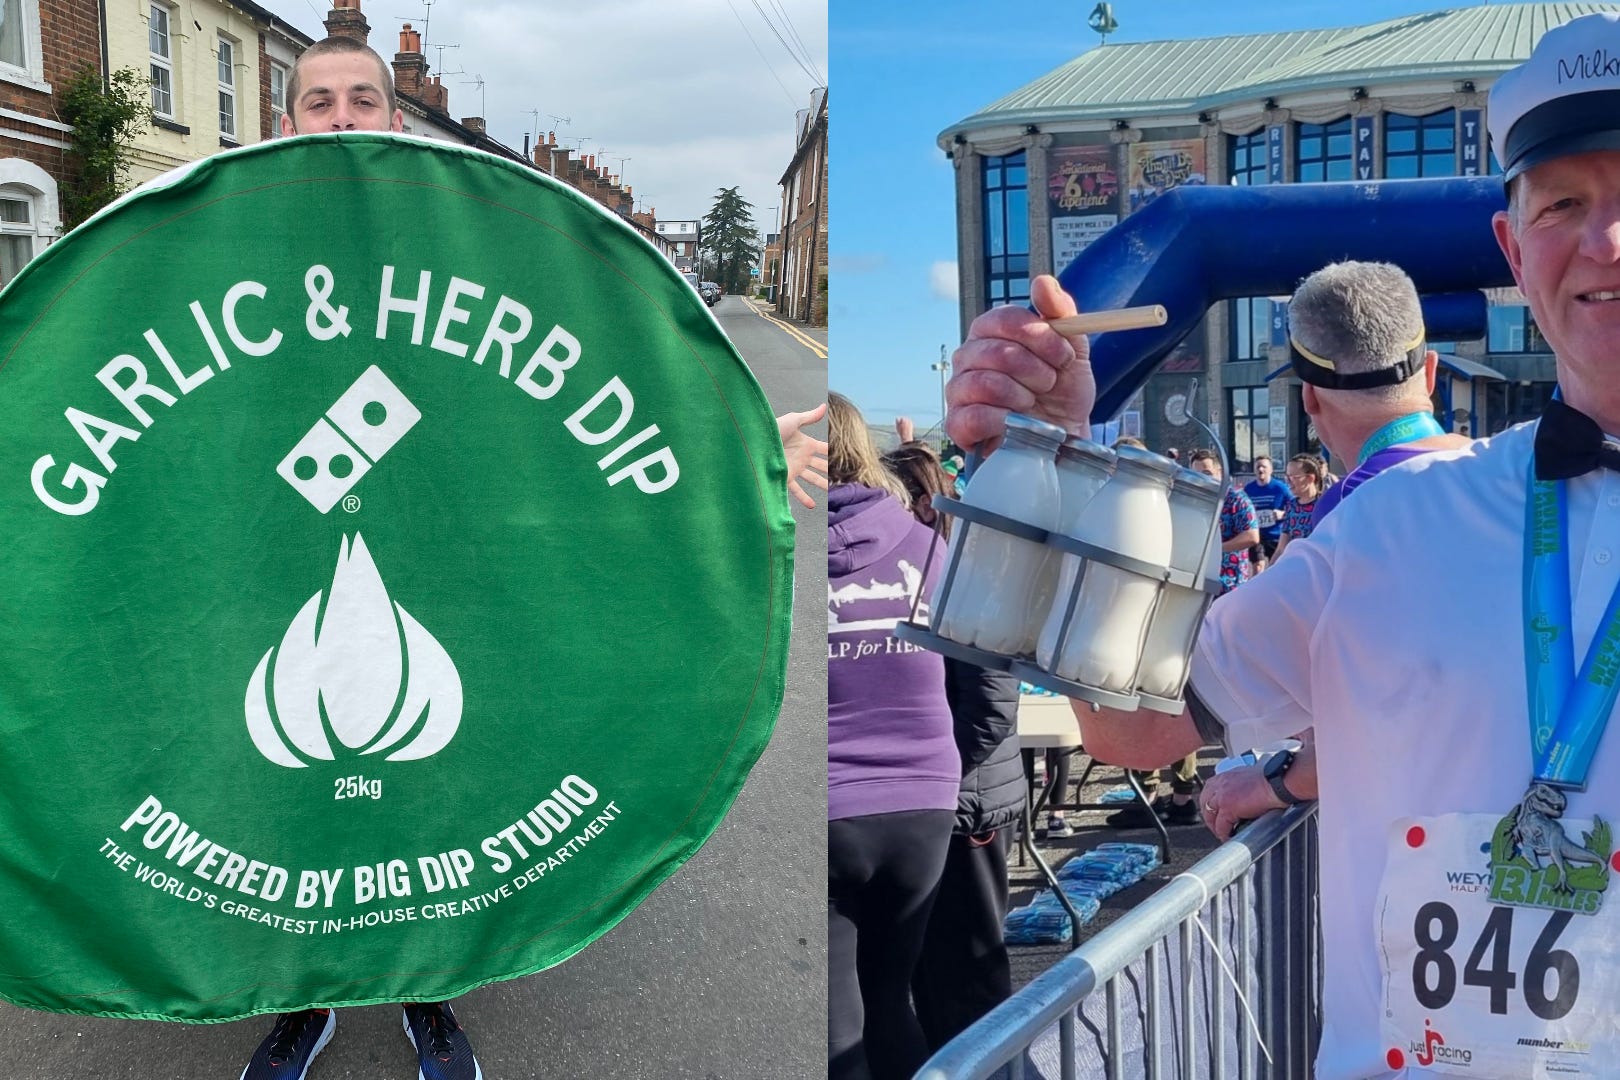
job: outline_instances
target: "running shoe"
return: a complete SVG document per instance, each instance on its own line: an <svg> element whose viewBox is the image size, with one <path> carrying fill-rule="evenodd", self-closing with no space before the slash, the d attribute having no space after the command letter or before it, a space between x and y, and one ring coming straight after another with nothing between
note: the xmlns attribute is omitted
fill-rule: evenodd
<svg viewBox="0 0 1620 1080"><path fill-rule="evenodd" d="M1052 838L1059 838L1073 836L1074 828L1061 815L1053 814L1048 817L1047 830L1047 837Z"/></svg>
<svg viewBox="0 0 1620 1080"><path fill-rule="evenodd" d="M455 1017L448 1003L409 1003L404 1005L404 1029L417 1051L420 1067L418 1080L482 1080L482 1074L468 1039Z"/></svg>
<svg viewBox="0 0 1620 1080"><path fill-rule="evenodd" d="M328 1009L311 1009L284 1014L258 1048L241 1075L240 1080L305 1080L312 1062L330 1040L336 1027L335 1011Z"/></svg>

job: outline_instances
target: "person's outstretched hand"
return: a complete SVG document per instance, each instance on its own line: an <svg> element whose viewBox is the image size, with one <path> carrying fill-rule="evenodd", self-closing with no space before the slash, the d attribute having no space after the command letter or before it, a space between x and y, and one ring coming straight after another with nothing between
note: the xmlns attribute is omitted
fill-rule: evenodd
<svg viewBox="0 0 1620 1080"><path fill-rule="evenodd" d="M1097 393L1089 359L1089 346L1085 335L1063 336L1044 320L1076 314L1076 304L1051 275L1041 275L1032 281L1032 301L1039 315L1012 305L994 308L973 320L967 340L954 354L952 375L947 386L946 434L959 445L987 453L1000 442L1008 412L1020 412L1061 426L1073 434L1086 430Z"/></svg>
<svg viewBox="0 0 1620 1080"><path fill-rule="evenodd" d="M908 443L915 440L915 430L914 423L911 418L904 416L898 416L895 421L896 432L901 443Z"/></svg>
<svg viewBox="0 0 1620 1080"><path fill-rule="evenodd" d="M794 498L807 508L816 506L814 499L800 486L800 479L824 491L828 489L827 462L828 444L803 431L804 426L818 422L826 416L827 404L823 403L809 412L790 412L776 418L788 469L787 489Z"/></svg>

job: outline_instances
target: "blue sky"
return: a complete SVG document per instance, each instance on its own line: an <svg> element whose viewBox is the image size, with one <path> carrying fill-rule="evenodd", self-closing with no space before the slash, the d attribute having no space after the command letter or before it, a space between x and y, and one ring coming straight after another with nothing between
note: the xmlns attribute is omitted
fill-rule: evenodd
<svg viewBox="0 0 1620 1080"><path fill-rule="evenodd" d="M1099 39L1086 25L1091 0L1063 5L993 5L965 0L894 0L878 5L833 0L829 13L832 75L839 92L831 98L830 227L830 387L854 399L872 424L887 424L899 413L913 417L920 433L940 418L940 379L928 366L958 345L959 329L953 283L944 291L940 277L954 282L956 251L953 169L933 140L939 131L1093 47ZM1465 6L1406 0L1362 0L1356 5L1305 0L1284 4L1237 0L1214 3L1119 0L1112 5L1119 27L1111 42L1134 42L1365 24L1407 14Z"/></svg>

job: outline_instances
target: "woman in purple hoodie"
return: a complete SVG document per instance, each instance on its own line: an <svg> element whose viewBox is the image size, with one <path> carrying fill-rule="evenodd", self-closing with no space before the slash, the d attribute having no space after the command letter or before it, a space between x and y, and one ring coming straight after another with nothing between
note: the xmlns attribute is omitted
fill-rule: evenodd
<svg viewBox="0 0 1620 1080"><path fill-rule="evenodd" d="M891 631L910 611L919 591L926 601L933 582L923 580L932 534L908 513L903 485L883 467L858 410L843 396L831 393L829 419L828 604L828 1071L831 1078L909 1078L927 1058L927 1044L911 1003L910 986L953 827L961 769L946 698L942 657L897 640Z"/></svg>

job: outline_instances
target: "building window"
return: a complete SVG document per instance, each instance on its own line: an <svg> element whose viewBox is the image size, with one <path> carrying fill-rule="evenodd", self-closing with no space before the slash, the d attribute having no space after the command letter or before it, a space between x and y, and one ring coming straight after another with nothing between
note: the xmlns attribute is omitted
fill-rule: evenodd
<svg viewBox="0 0 1620 1080"><path fill-rule="evenodd" d="M1492 353L1546 353L1551 351L1535 322L1533 315L1527 305L1491 305L1488 310L1487 348Z"/></svg>
<svg viewBox="0 0 1620 1080"><path fill-rule="evenodd" d="M1266 298L1239 298L1229 302L1230 323L1229 348L1228 359L1233 361L1262 360L1267 359L1270 334L1270 301Z"/></svg>
<svg viewBox="0 0 1620 1080"><path fill-rule="evenodd" d="M1029 249L1027 181L1025 152L1021 150L1009 155L983 158L985 276L988 306L1027 302L1029 298Z"/></svg>
<svg viewBox="0 0 1620 1080"><path fill-rule="evenodd" d="M236 112L235 64L236 48L232 41L222 36L218 39L217 63L218 73L219 129L222 136L234 139L237 133Z"/></svg>
<svg viewBox="0 0 1620 1080"><path fill-rule="evenodd" d="M1476 437L1495 434L1511 426L1538 418L1546 408L1556 384L1549 382L1537 382L1510 380L1505 382L1492 381L1486 385L1485 398L1487 416L1484 429L1475 431Z"/></svg>
<svg viewBox="0 0 1620 1080"><path fill-rule="evenodd" d="M1262 185L1267 182L1268 162L1267 131L1263 128L1251 134L1231 137L1229 145L1228 175L1230 184L1237 186L1251 186Z"/></svg>
<svg viewBox="0 0 1620 1080"><path fill-rule="evenodd" d="M1353 151L1350 117L1345 118L1323 125L1301 123L1297 125L1296 164L1296 179L1301 182L1326 181L1347 181L1353 179Z"/></svg>
<svg viewBox="0 0 1620 1080"><path fill-rule="evenodd" d="M286 95L287 69L282 65L272 62L270 66L269 74L271 114L271 138L279 137L281 118L286 114Z"/></svg>
<svg viewBox="0 0 1620 1080"><path fill-rule="evenodd" d="M29 67L30 52L29 45L30 34L24 20L24 0L0 0L0 63L26 71Z"/></svg>
<svg viewBox="0 0 1620 1080"><path fill-rule="evenodd" d="M33 256L36 231L33 219L32 201L16 192L0 188L0 286L8 284Z"/></svg>
<svg viewBox="0 0 1620 1080"><path fill-rule="evenodd" d="M1251 473L1256 457L1270 454L1269 423L1269 397L1268 386L1233 387L1227 390L1228 419L1227 440L1231 456L1231 470L1234 475Z"/></svg>
<svg viewBox="0 0 1620 1080"><path fill-rule="evenodd" d="M149 7L149 42L150 76L152 87L152 108L156 115L171 120L175 119L174 102L172 42L170 35L170 9L162 4L152 3Z"/></svg>
<svg viewBox="0 0 1620 1080"><path fill-rule="evenodd" d="M1456 114L1453 108L1423 117L1412 117L1391 113L1384 115L1384 174L1386 178L1405 178L1455 175L1457 171L1455 130Z"/></svg>

